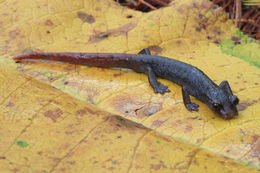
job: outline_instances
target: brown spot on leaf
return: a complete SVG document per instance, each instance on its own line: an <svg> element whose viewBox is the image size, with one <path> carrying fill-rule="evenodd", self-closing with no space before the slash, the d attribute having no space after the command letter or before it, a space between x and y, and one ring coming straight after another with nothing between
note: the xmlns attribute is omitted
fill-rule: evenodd
<svg viewBox="0 0 260 173"><path fill-rule="evenodd" d="M180 13L183 13L184 11L184 9L183 8L179 8L176 10Z"/></svg>
<svg viewBox="0 0 260 173"><path fill-rule="evenodd" d="M9 101L6 105L6 107L14 107L16 105L14 103L10 102Z"/></svg>
<svg viewBox="0 0 260 173"><path fill-rule="evenodd" d="M240 88L239 90L240 92L246 89L247 88Z"/></svg>
<svg viewBox="0 0 260 173"><path fill-rule="evenodd" d="M0 161L2 159L6 159L6 157L4 156L0 156Z"/></svg>
<svg viewBox="0 0 260 173"><path fill-rule="evenodd" d="M109 171L111 171L115 169L114 167L111 167L107 168Z"/></svg>
<svg viewBox="0 0 260 173"><path fill-rule="evenodd" d="M157 55L163 52L163 48L162 48L158 46L149 46L148 48L150 49L151 53L152 54L153 54Z"/></svg>
<svg viewBox="0 0 260 173"><path fill-rule="evenodd" d="M82 22L85 22L91 24L95 22L95 17L93 15L82 12L78 12L77 15L78 18L82 20Z"/></svg>
<svg viewBox="0 0 260 173"><path fill-rule="evenodd" d="M193 8L198 8L199 6L197 2L193 1L191 5Z"/></svg>
<svg viewBox="0 0 260 173"><path fill-rule="evenodd" d="M77 109L76 114L80 116L92 114L92 115L97 114L97 112L92 110L93 109L88 108L84 108L79 110L78 111Z"/></svg>
<svg viewBox="0 0 260 173"><path fill-rule="evenodd" d="M118 77L122 75L124 73L119 72L112 75L115 77Z"/></svg>
<svg viewBox="0 0 260 173"><path fill-rule="evenodd" d="M192 39L191 42L191 44L195 45L196 43L197 45L197 41Z"/></svg>
<svg viewBox="0 0 260 173"><path fill-rule="evenodd" d="M187 118L189 120L202 120L202 117L198 116L195 116Z"/></svg>
<svg viewBox="0 0 260 173"><path fill-rule="evenodd" d="M216 43L220 43L222 41L219 39L214 39L213 42Z"/></svg>
<svg viewBox="0 0 260 173"><path fill-rule="evenodd" d="M90 37L89 42L95 43L96 42L100 42L98 41L104 40L104 39L109 37L111 33L103 32L96 32L96 34L91 36Z"/></svg>
<svg viewBox="0 0 260 173"><path fill-rule="evenodd" d="M184 130L185 132L189 132L192 131L193 127L190 125L186 125L185 129Z"/></svg>
<svg viewBox="0 0 260 173"><path fill-rule="evenodd" d="M220 28L221 27L215 27L211 30L217 35L221 35L223 33Z"/></svg>
<svg viewBox="0 0 260 173"><path fill-rule="evenodd" d="M253 136L252 145L252 151L251 155L252 157L256 157L256 158L260 159L260 136L259 135L255 135Z"/></svg>
<svg viewBox="0 0 260 173"><path fill-rule="evenodd" d="M158 138L156 139L166 142L172 142L172 139L170 137L159 135L155 136Z"/></svg>
<svg viewBox="0 0 260 173"><path fill-rule="evenodd" d="M159 164L151 164L150 169L156 170L160 170L162 168L166 168L166 167L163 161L162 162L161 160Z"/></svg>
<svg viewBox="0 0 260 173"><path fill-rule="evenodd" d="M181 120L176 120L176 122L175 120L176 124L183 124L183 121Z"/></svg>
<svg viewBox="0 0 260 173"><path fill-rule="evenodd" d="M140 103L132 100L131 98L127 97L118 97L114 102L114 107L119 111L124 114L126 114L130 116L135 116L133 117L141 118L145 116L149 116L161 110L162 108L162 107L161 103L149 103L151 102L145 103Z"/></svg>
<svg viewBox="0 0 260 173"><path fill-rule="evenodd" d="M162 109L162 105L161 104L153 103L149 103L140 108L135 110L137 116L139 117L150 116L154 114Z"/></svg>
<svg viewBox="0 0 260 173"><path fill-rule="evenodd" d="M68 164L73 165L77 162L75 161L67 161Z"/></svg>
<svg viewBox="0 0 260 173"><path fill-rule="evenodd" d="M246 109L247 109L247 107L252 105L258 102L258 100L254 100L250 102L242 102L237 105L237 107L238 111L242 111Z"/></svg>
<svg viewBox="0 0 260 173"><path fill-rule="evenodd" d="M198 32L202 31L201 30L201 28L197 27L194 29Z"/></svg>
<svg viewBox="0 0 260 173"><path fill-rule="evenodd" d="M62 161L61 160L61 158L56 157L52 157L51 159L56 162Z"/></svg>
<svg viewBox="0 0 260 173"><path fill-rule="evenodd" d="M256 143L259 139L260 141L260 136L258 135L253 135L252 138L252 143Z"/></svg>
<svg viewBox="0 0 260 173"><path fill-rule="evenodd" d="M71 135L75 133L75 131L73 130L69 131L65 131L64 133L67 135Z"/></svg>
<svg viewBox="0 0 260 173"><path fill-rule="evenodd" d="M47 20L43 23L47 26L53 26L54 24L51 20Z"/></svg>
<svg viewBox="0 0 260 173"><path fill-rule="evenodd" d="M164 121L156 120L152 122L152 125L158 127L160 127L162 123L163 125Z"/></svg>
<svg viewBox="0 0 260 173"><path fill-rule="evenodd" d="M66 172L66 168L62 167L58 169L58 172Z"/></svg>
<svg viewBox="0 0 260 173"><path fill-rule="evenodd" d="M18 38L16 37L20 35L20 31L17 29L15 30L13 30L9 32L9 37L12 39Z"/></svg>
<svg viewBox="0 0 260 173"><path fill-rule="evenodd" d="M196 16L201 19L204 18L204 15L200 13Z"/></svg>
<svg viewBox="0 0 260 173"><path fill-rule="evenodd" d="M181 40L177 40L176 43L177 45L181 45L182 43L182 41Z"/></svg>
<svg viewBox="0 0 260 173"><path fill-rule="evenodd" d="M134 16L130 15L127 15L126 18L132 18Z"/></svg>
<svg viewBox="0 0 260 173"><path fill-rule="evenodd" d="M218 161L223 167L225 165L225 161L220 161L222 160Z"/></svg>
<svg viewBox="0 0 260 173"><path fill-rule="evenodd" d="M135 166L136 169L140 169L144 168L144 166L136 165Z"/></svg>
<svg viewBox="0 0 260 173"><path fill-rule="evenodd" d="M133 22L129 22L131 23L128 23L118 28L112 29L105 32L95 31L95 33L94 34L90 36L89 42L93 43L98 42L110 36L117 36L122 35L127 33L131 30L135 28L137 24Z"/></svg>
<svg viewBox="0 0 260 173"><path fill-rule="evenodd" d="M158 170L162 167L161 166L160 164L155 165L153 163L150 167L150 169L157 170Z"/></svg>
<svg viewBox="0 0 260 173"><path fill-rule="evenodd" d="M61 109L57 108L58 109L50 110L44 113L44 116L52 119L54 123L55 122L56 122L59 117L62 117L60 116L64 113L63 112Z"/></svg>
<svg viewBox="0 0 260 173"><path fill-rule="evenodd" d="M109 121L110 126L115 127L114 130L119 131L127 131L132 134L133 134L137 131L144 130L150 130L148 129L142 125L131 121L119 116L114 115L116 116L110 116L108 123Z"/></svg>
<svg viewBox="0 0 260 173"><path fill-rule="evenodd" d="M198 144L202 142L204 140L200 138L199 137L196 141Z"/></svg>
<svg viewBox="0 0 260 173"><path fill-rule="evenodd" d="M10 170L15 173L19 172L21 171L17 168L14 168L10 169Z"/></svg>
<svg viewBox="0 0 260 173"><path fill-rule="evenodd" d="M212 157L212 155L208 154L205 155L210 158Z"/></svg>

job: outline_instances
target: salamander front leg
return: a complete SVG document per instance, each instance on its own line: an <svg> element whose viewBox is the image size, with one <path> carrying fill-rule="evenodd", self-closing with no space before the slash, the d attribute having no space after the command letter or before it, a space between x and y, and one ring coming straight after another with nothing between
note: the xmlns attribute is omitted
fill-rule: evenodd
<svg viewBox="0 0 260 173"><path fill-rule="evenodd" d="M189 93L187 89L183 87L182 86L182 91L183 101L186 108L190 111L196 111L200 110L198 109L199 105L195 104L196 103L191 102Z"/></svg>
<svg viewBox="0 0 260 173"><path fill-rule="evenodd" d="M155 74L150 66L147 66L147 73L150 85L153 87L155 93L165 94L163 93L167 92L171 92L170 91L167 86L164 85L157 81L156 75Z"/></svg>

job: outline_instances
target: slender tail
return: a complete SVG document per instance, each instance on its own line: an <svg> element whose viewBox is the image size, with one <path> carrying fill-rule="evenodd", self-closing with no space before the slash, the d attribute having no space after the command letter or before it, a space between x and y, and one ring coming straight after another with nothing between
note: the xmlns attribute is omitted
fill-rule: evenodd
<svg viewBox="0 0 260 173"><path fill-rule="evenodd" d="M131 63L132 65L135 58L136 60L136 55L132 54L123 54L103 53L50 53L35 52L27 54L17 56L12 58L17 63L19 63L25 61L33 61L43 60L61 62L73 64L77 64L91 66L101 67L108 68L112 67L127 68L131 68Z"/></svg>

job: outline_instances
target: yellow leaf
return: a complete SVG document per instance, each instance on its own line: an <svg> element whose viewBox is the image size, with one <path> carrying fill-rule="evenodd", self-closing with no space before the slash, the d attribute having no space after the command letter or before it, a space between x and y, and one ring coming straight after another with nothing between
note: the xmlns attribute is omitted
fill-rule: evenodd
<svg viewBox="0 0 260 173"><path fill-rule="evenodd" d="M225 172L235 171L240 172L250 171L251 172L257 172L254 168L235 161L231 159L185 142L161 135L153 130L120 117L104 112L85 102L77 100L45 84L39 82L31 78L26 77L20 73L15 71L13 62L2 59L0 61L1 76L0 81L7 81L6 79L16 78L16 80L9 80L8 85L1 85L0 91L7 94L1 100L0 110L1 120L0 132L1 136L0 163L1 172L104 172L108 171L113 172L145 172L154 171L166 173L175 171L178 172L196 171L203 172L218 172L225 169Z"/></svg>
<svg viewBox="0 0 260 173"><path fill-rule="evenodd" d="M143 13L124 8L112 0L94 1L60 1L31 0L17 1L6 0L0 2L0 28L0 71L1 115L0 168L5 171L40 172L145 172L151 171L172 172L221 172L225 171L256 172L259 167L260 124L258 116L260 112L259 63L259 43L238 32L227 18L222 10L206 0L192 0L174 1L167 7L147 13ZM190 112L183 106L180 86L162 79L172 92L164 95L154 94L145 75L131 72L74 65L47 63L14 64L9 58L29 48L45 52L91 52L136 53L146 47L151 47L153 53L186 62L198 67L217 83L228 79L234 92L240 99L238 118L228 121L221 119L204 104L194 99L200 106L200 112ZM70 94L73 98L51 87L52 86ZM234 43L234 37L241 39L241 44ZM17 70L22 71L33 78L20 74ZM33 77L45 83L38 82Z"/></svg>

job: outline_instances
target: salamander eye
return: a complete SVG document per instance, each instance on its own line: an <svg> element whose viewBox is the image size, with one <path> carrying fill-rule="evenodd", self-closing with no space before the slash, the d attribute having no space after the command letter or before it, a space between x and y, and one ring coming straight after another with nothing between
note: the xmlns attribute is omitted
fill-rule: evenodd
<svg viewBox="0 0 260 173"><path fill-rule="evenodd" d="M236 96L232 95L231 97L230 95L230 101L233 103L231 104L237 105L239 102L239 100Z"/></svg>
<svg viewBox="0 0 260 173"><path fill-rule="evenodd" d="M218 110L222 109L222 105L218 103L213 103L213 105L214 109Z"/></svg>

